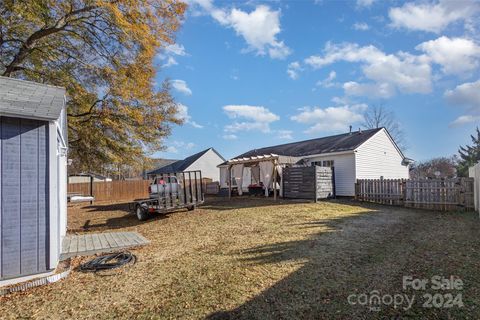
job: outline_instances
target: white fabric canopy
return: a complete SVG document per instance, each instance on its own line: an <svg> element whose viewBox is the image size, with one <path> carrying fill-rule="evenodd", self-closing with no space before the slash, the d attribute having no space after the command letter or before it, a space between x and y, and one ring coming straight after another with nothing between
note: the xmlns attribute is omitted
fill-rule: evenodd
<svg viewBox="0 0 480 320"><path fill-rule="evenodd" d="M240 195L244 194L243 193L242 187L243 181L243 173L244 165L242 164L236 164L232 166L232 170L231 171L234 178L236 182L238 193Z"/></svg>
<svg viewBox="0 0 480 320"><path fill-rule="evenodd" d="M251 169L251 175L253 182L253 183L257 184L260 183L260 170L258 166L252 166Z"/></svg>
<svg viewBox="0 0 480 320"><path fill-rule="evenodd" d="M261 182L263 182L265 189L265 196L268 197L268 192L270 185L271 187L273 173L273 169L274 165L271 161L261 161L263 162L259 162L260 172L260 178Z"/></svg>
<svg viewBox="0 0 480 320"><path fill-rule="evenodd" d="M276 166L276 170L278 174L279 178L280 177L277 182L279 185L279 196L282 197L283 197L283 185L282 181L283 177L282 172L283 169L281 165L277 164Z"/></svg>

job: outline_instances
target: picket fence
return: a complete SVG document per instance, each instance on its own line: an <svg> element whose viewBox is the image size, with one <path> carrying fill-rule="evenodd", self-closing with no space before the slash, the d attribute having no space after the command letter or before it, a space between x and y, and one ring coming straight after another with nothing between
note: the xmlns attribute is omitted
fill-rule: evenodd
<svg viewBox="0 0 480 320"><path fill-rule="evenodd" d="M473 178L455 178L453 179L426 179L422 180L398 179L358 179L355 185L355 192L357 200L391 205L395 205L416 208L443 211L474 210L474 182Z"/></svg>

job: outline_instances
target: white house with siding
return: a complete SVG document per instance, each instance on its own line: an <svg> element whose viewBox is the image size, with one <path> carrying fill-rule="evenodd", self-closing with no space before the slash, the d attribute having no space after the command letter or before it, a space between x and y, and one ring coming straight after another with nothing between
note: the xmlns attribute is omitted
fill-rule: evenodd
<svg viewBox="0 0 480 320"><path fill-rule="evenodd" d="M219 181L220 177L219 175L219 171L216 166L225 161L225 159L213 148L209 148L188 157L182 160L176 161L147 172L147 176L151 177L160 174L166 174L179 172L200 170L202 173L202 178L212 179L212 181Z"/></svg>
<svg viewBox="0 0 480 320"><path fill-rule="evenodd" d="M396 179L409 177L409 164L413 161L405 157L391 136L385 128L372 129L352 132L310 140L251 150L234 158L239 159L270 154L293 157L297 160L297 165L314 165L334 167L336 196L355 196L354 186L356 179ZM219 165L222 189L227 187L227 163ZM243 184L248 186L249 182L244 180Z"/></svg>
<svg viewBox="0 0 480 320"><path fill-rule="evenodd" d="M66 232L67 210L66 202L67 172L67 133L64 88L4 77L0 77L0 251L0 287L38 277L52 274L57 266L61 250L61 244Z"/></svg>

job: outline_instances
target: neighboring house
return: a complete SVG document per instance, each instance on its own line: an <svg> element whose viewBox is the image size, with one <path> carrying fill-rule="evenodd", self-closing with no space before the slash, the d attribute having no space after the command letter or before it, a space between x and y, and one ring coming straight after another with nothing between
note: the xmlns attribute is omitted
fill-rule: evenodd
<svg viewBox="0 0 480 320"><path fill-rule="evenodd" d="M70 175L68 177L68 182L69 184L78 183L89 183L91 182L91 178L93 178L93 182L110 182L113 180L110 178L99 174L91 173L78 173L80 174L76 174Z"/></svg>
<svg viewBox="0 0 480 320"><path fill-rule="evenodd" d="M0 77L0 152L1 156L0 173L0 286L10 284L53 273L58 264L61 251L61 244L66 232L67 204L67 130L65 106L65 89L11 78Z"/></svg>
<svg viewBox="0 0 480 320"><path fill-rule="evenodd" d="M258 156L271 155L287 157L295 159L297 165L314 165L335 167L335 182L336 194L340 196L354 196L355 191L354 186L356 179L384 179L409 178L409 164L413 161L405 157L388 132L385 128L367 130L347 133L315 139L251 150L219 165L220 171L220 181L222 189L227 187L229 162L234 163L243 159L254 159ZM243 170L243 189L250 183L248 178L250 170Z"/></svg>
<svg viewBox="0 0 480 320"><path fill-rule="evenodd" d="M202 172L202 177L212 179L212 181L219 181L219 172L217 166L226 160L213 148L210 148L188 157L183 160L179 160L165 166L147 172L147 175L150 177L154 176L158 174L166 174L170 173L179 172L199 170Z"/></svg>
<svg viewBox="0 0 480 320"><path fill-rule="evenodd" d="M178 161L180 160L176 159L168 159L159 158L155 158L151 159L151 161L153 164L152 168L159 169L166 166ZM142 175L143 179L148 179L148 172L152 170L143 170Z"/></svg>

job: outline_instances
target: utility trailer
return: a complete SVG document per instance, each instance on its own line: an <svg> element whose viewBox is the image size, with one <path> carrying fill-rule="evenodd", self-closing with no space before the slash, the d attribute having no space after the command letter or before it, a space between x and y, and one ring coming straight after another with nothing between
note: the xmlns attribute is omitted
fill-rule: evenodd
<svg viewBox="0 0 480 320"><path fill-rule="evenodd" d="M139 199L134 201L131 205L135 211L137 218L142 221L147 220L151 213L167 213L182 208L186 208L190 211L195 209L199 205L204 203L204 194L201 171L185 171L183 172L176 172L156 175L152 183L149 187L149 193L150 197L147 199Z"/></svg>

